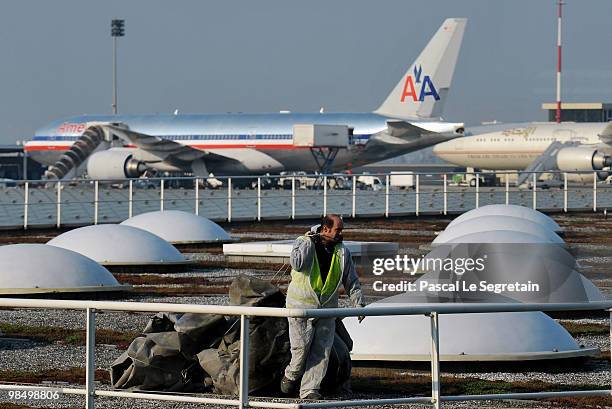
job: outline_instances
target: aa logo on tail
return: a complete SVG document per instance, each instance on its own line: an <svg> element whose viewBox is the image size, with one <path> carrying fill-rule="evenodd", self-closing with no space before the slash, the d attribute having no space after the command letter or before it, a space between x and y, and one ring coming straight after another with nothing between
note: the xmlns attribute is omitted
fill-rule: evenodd
<svg viewBox="0 0 612 409"><path fill-rule="evenodd" d="M429 75L424 75L421 81L422 71L420 64L417 68L416 64L413 70L413 74L407 75L405 81L400 101L404 103L406 98L409 97L415 102L420 101L420 102L424 101L426 96L432 96L436 101L441 99ZM419 92L416 91L417 87L419 88Z"/></svg>

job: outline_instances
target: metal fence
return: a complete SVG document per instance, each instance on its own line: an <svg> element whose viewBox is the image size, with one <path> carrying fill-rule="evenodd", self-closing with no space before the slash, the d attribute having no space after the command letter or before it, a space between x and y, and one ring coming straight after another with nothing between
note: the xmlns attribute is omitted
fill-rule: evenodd
<svg viewBox="0 0 612 409"><path fill-rule="evenodd" d="M486 204L517 204L549 212L596 211L612 208L612 185L599 180L597 172L532 173L524 187L511 182L518 172L497 172L498 182L495 186L485 186L482 182L489 173L424 173L394 172L388 173L361 175L255 176L219 177L214 180L218 187L213 188L207 178L180 178L128 179L121 181L110 181L82 179L66 181L18 181L11 186L0 187L0 229L27 229L37 227L59 227L119 222L138 214L158 210L181 210L195 213L216 221L228 221L314 218L333 212L351 218L458 214ZM394 178L408 175L414 180L409 186L396 186ZM471 186L455 179L467 176L472 181ZM540 180L545 175L549 180Z"/></svg>
<svg viewBox="0 0 612 409"><path fill-rule="evenodd" d="M84 395L87 409L94 408L95 396L112 397L237 406L242 409L249 407L291 409L350 407L393 404L425 403L439 409L444 401L459 401L549 398L575 396L612 396L612 389L551 392L543 392L445 396L441 395L439 320L439 314L545 311L607 310L611 316L610 339L612 345L612 302L537 304L501 303L455 304L422 304L411 306L395 306L372 308L294 309L259 307L198 305L155 303L56 300L4 299L0 298L0 307L63 309L78 309L86 311L86 377L85 388L46 388L28 385L0 384L0 390L50 390L68 394ZM405 315L423 315L430 317L431 396L382 399L339 400L302 403L294 403L276 398L260 398L252 399L249 395L249 334L248 330L250 317L291 317L316 318ZM148 392L144 393L100 389L95 386L95 356L96 310L142 312L166 312L231 315L240 317L241 336L240 343L240 359L239 395L236 399L220 398L207 396ZM612 382L612 366L610 373Z"/></svg>

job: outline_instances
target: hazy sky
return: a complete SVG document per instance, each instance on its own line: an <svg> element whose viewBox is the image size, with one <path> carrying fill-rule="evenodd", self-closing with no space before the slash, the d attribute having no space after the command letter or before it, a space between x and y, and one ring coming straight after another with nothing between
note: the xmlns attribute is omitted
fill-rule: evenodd
<svg viewBox="0 0 612 409"><path fill-rule="evenodd" d="M304 111L371 111L380 104L446 17L468 17L468 24L444 118L471 124L497 119L503 121L545 120L540 104L555 99L556 17L555 0L478 0L368 1L346 0L305 1L273 0L175 1L3 0L0 17L1 83L0 144L30 138L36 129L51 120L74 115L109 113L111 108L111 56L110 19L125 18L127 35L119 41L119 113L181 112L188 113L239 111L247 112ZM612 0L566 0L564 27L564 99L572 101L612 101Z"/></svg>

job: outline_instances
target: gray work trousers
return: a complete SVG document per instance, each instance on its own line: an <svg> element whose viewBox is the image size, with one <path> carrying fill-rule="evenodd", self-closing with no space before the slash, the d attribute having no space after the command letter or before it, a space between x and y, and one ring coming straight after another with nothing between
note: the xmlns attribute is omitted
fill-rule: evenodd
<svg viewBox="0 0 612 409"><path fill-rule="evenodd" d="M304 398L310 393L319 391L322 380L326 373L329 361L331 349L333 345L335 333L335 318L293 318L288 318L289 326L289 335L291 346L291 360L285 371L285 376L293 382L302 376L300 387L300 398Z"/></svg>

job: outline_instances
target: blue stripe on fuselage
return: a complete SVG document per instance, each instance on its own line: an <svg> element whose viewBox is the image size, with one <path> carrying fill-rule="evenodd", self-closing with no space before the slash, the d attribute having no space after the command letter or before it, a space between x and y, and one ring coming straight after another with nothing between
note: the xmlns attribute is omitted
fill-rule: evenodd
<svg viewBox="0 0 612 409"><path fill-rule="evenodd" d="M163 139L177 141L218 141L241 140L256 140L260 141L269 140L292 140L292 135L263 134L261 135L160 135L159 137ZM79 136L54 136L56 135L46 136L38 135L33 137L33 141L76 141ZM361 135L352 135L349 139L349 144L361 143L366 142L372 136L367 134Z"/></svg>
<svg viewBox="0 0 612 409"><path fill-rule="evenodd" d="M81 116L55 121L38 130L34 135L43 137L48 136L63 137L78 136L83 130L83 126L91 122L117 122L127 124L131 130L148 135L164 136L183 136L194 135L204 137L219 135L240 135L250 139L252 134L260 138L269 135L283 135L288 139L293 132L293 124L313 124L346 125L354 129L353 133L360 139L365 135L371 135L387 128L386 122L389 118L370 113L290 113L288 114L243 114L155 115ZM58 131L63 126L64 132Z"/></svg>

